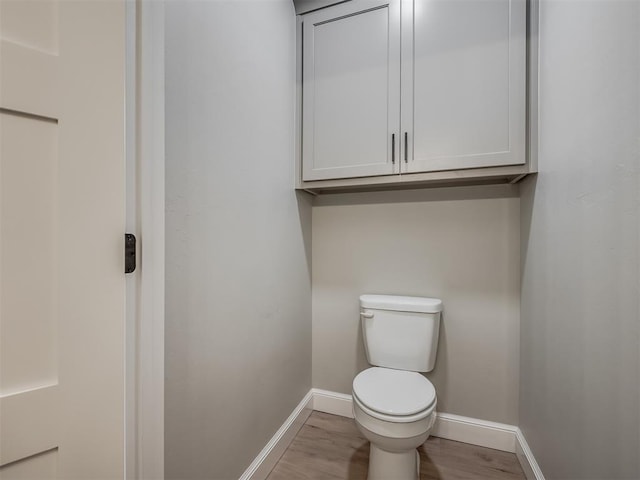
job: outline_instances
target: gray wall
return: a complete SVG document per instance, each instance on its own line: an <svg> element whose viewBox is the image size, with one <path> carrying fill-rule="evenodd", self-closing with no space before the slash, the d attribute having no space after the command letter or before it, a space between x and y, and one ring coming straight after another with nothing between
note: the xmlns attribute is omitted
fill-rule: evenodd
<svg viewBox="0 0 640 480"><path fill-rule="evenodd" d="M522 276L520 425L547 479L589 479L640 478L640 432L639 279L640 63L640 1L601 0L597 1L544 1L541 8L539 176L522 185Z"/></svg>
<svg viewBox="0 0 640 480"><path fill-rule="evenodd" d="M293 188L295 18L291 0L261 0L257 1L168 2L166 9L166 219L166 461L166 478L237 479L311 387L310 204L304 196L297 197Z"/></svg>
<svg viewBox="0 0 640 480"><path fill-rule="evenodd" d="M443 299L444 311L436 367L428 376L436 387L440 411L513 424L518 422L519 302L519 202L516 187L496 186L327 196L316 199L313 211L313 386L350 394L353 377L367 366L360 330L358 296L364 293L434 296Z"/></svg>

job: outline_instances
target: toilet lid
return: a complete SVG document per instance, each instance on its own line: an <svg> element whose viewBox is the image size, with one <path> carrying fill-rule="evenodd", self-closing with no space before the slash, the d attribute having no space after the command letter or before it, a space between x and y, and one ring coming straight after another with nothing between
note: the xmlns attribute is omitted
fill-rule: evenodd
<svg viewBox="0 0 640 480"><path fill-rule="evenodd" d="M425 377L416 372L397 370L377 367L373 367L366 370L357 375L353 382L353 392L363 404L372 410L389 415L412 415L425 410L431 406L436 400L435 388Z"/></svg>

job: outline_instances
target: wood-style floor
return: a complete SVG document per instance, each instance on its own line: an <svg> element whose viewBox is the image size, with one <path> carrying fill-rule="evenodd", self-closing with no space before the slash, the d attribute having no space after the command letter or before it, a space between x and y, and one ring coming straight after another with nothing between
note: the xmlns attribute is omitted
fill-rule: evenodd
<svg viewBox="0 0 640 480"><path fill-rule="evenodd" d="M369 455L369 443L359 432L352 419L327 414L314 411L270 474L267 480L294 480L317 479L366 480ZM514 454L443 439L431 437L419 449L421 463L420 472L420 480L473 480L477 479L514 480L524 480L525 476Z"/></svg>

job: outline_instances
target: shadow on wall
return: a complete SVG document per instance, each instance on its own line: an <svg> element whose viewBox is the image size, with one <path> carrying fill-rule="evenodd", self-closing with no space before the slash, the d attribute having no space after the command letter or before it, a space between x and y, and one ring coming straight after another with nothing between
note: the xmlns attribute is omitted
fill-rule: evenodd
<svg viewBox="0 0 640 480"><path fill-rule="evenodd" d="M311 282L312 266L312 213L311 209L313 202L313 196L307 192L296 190L295 192L298 210L300 225L303 239L306 263L309 282Z"/></svg>
<svg viewBox="0 0 640 480"><path fill-rule="evenodd" d="M439 334L436 360L434 369L426 374L422 374L444 391L448 390L448 379L450 374L447 362L442 361L438 362L438 358L449 358L447 338L447 330L446 313L444 310L441 314L439 330ZM443 406L440 400L439 410L442 411Z"/></svg>
<svg viewBox="0 0 640 480"><path fill-rule="evenodd" d="M358 373L371 367L367 359L365 345L362 328L362 324L358 322L357 333L357 344L355 349L354 349L356 357L356 364ZM362 293L368 293L367 291ZM358 310L360 307L358 304ZM361 322L361 320L358 321Z"/></svg>
<svg viewBox="0 0 640 480"><path fill-rule="evenodd" d="M521 274L521 283L522 277L525 271L525 264L529 247L530 236L532 221L533 209L537 184L538 174L533 174L524 179L519 185L520 197L520 206L521 230L520 234L521 242L521 266L520 270Z"/></svg>

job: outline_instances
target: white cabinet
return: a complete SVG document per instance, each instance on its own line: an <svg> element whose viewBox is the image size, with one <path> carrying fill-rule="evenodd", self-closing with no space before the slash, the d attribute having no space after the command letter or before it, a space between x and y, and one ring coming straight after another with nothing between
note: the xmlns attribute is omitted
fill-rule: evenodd
<svg viewBox="0 0 640 480"><path fill-rule="evenodd" d="M403 2L402 43L402 111L401 136L407 136L406 148L403 152L403 172L417 172L521 164L525 163L526 93L526 4L524 0L418 0Z"/></svg>
<svg viewBox="0 0 640 480"><path fill-rule="evenodd" d="M304 15L302 19L302 182L360 177L374 178L384 176L384 183L417 178L415 173L456 171L526 164L526 0L353 0Z"/></svg>
<svg viewBox="0 0 640 480"><path fill-rule="evenodd" d="M398 165L399 150L398 131L400 108L400 0L387 1L355 0L306 15L303 26L303 180L314 180L391 174L399 172Z"/></svg>

